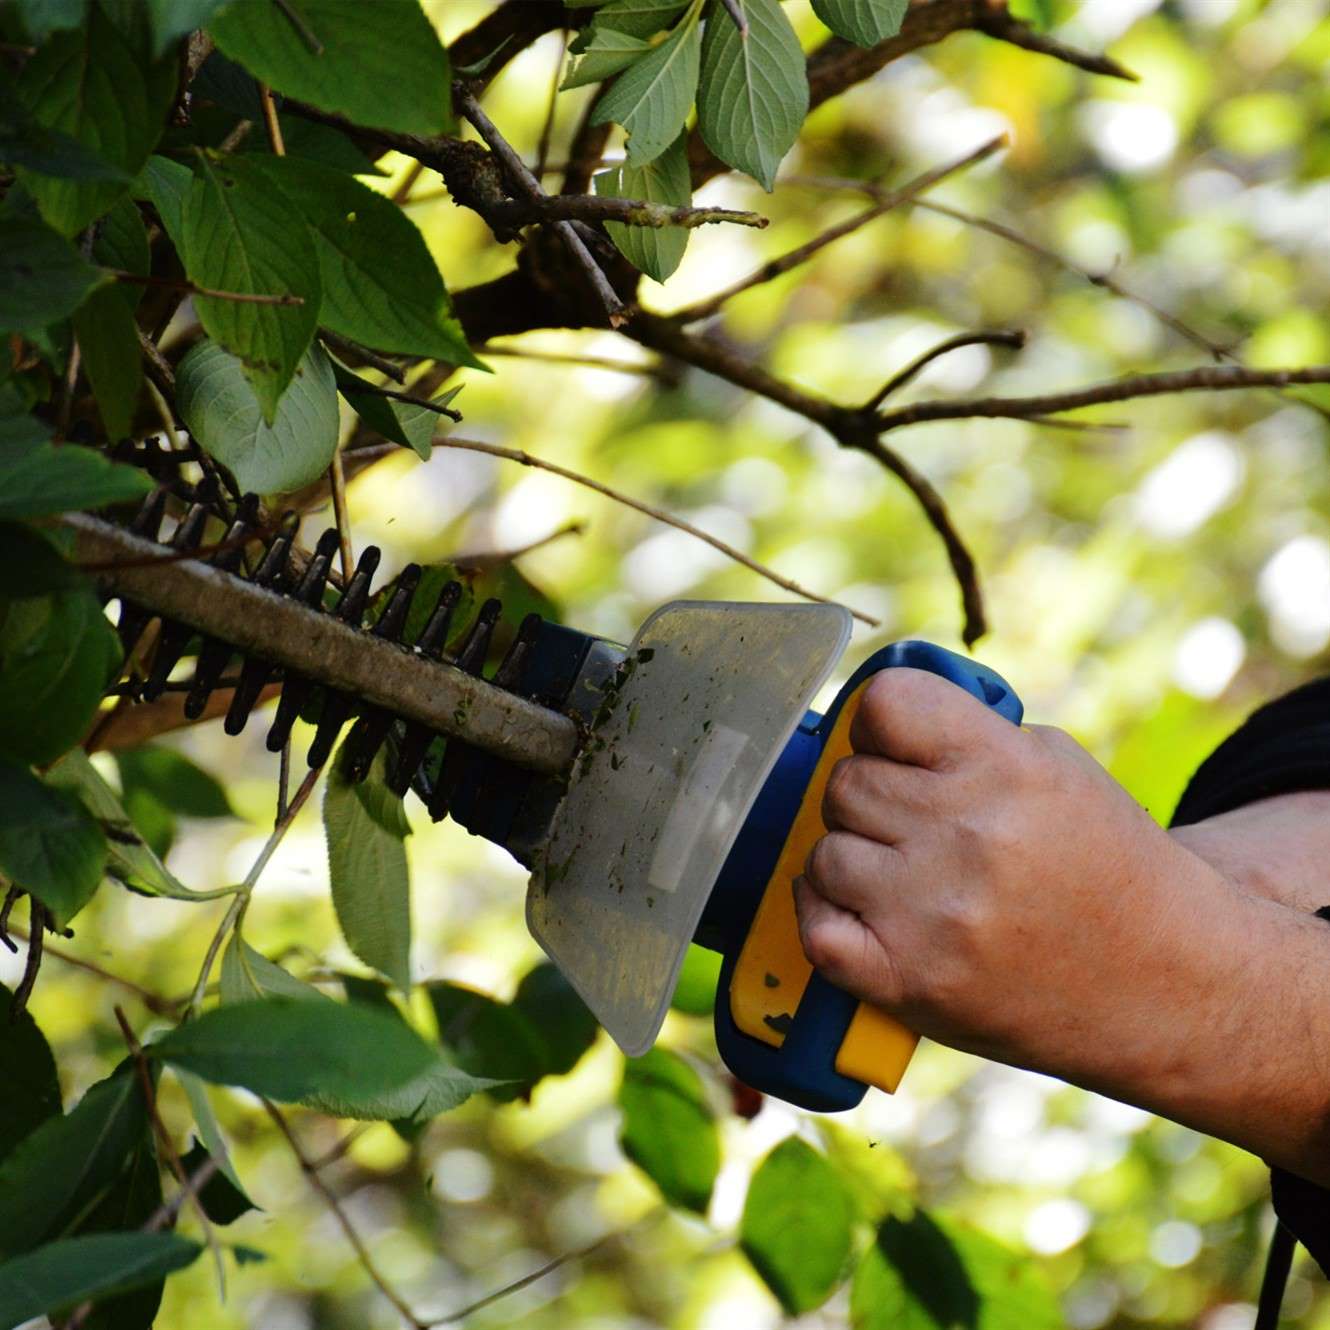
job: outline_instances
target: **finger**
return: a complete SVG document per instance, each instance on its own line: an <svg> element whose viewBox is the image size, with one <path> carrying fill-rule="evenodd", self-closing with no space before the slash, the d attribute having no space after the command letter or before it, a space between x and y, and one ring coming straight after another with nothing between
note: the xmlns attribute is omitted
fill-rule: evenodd
<svg viewBox="0 0 1330 1330"><path fill-rule="evenodd" d="M811 887L821 896L832 904L856 914L880 914L889 903L903 860L898 850L870 838L843 831L833 831L819 839L808 856L804 871Z"/></svg>
<svg viewBox="0 0 1330 1330"><path fill-rule="evenodd" d="M953 766L959 757L977 746L1001 740L1014 727L958 685L926 671L897 666L878 673L864 690L849 734L855 751L889 758L901 763L938 770Z"/></svg>
<svg viewBox="0 0 1330 1330"><path fill-rule="evenodd" d="M855 914L841 909L818 894L803 876L794 881L795 906L802 948L810 963L834 983L851 991L866 984L877 966L879 945L871 931Z"/></svg>
<svg viewBox="0 0 1330 1330"><path fill-rule="evenodd" d="M934 812L938 791L934 774L920 768L865 754L855 754L838 761L833 768L824 793L821 816L828 830L848 831L887 844L895 844L904 838L908 827L921 812Z"/></svg>

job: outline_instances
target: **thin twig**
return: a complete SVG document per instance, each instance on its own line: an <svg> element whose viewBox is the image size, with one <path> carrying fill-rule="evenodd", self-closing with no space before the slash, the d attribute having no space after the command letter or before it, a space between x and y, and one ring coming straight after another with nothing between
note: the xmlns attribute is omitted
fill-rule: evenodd
<svg viewBox="0 0 1330 1330"><path fill-rule="evenodd" d="M273 0L277 7L291 25L311 54L321 57L324 53L324 47L322 43L303 18L287 0Z"/></svg>
<svg viewBox="0 0 1330 1330"><path fill-rule="evenodd" d="M287 307L304 305L304 298L294 294L266 294L229 291L200 286L192 281L131 272L115 268L102 268L117 281L130 284L173 289L191 295L233 302Z"/></svg>
<svg viewBox="0 0 1330 1330"><path fill-rule="evenodd" d="M451 420L459 424L464 418L461 413L445 404L406 392L395 390L365 382L357 391L364 391L426 409Z"/></svg>
<svg viewBox="0 0 1330 1330"><path fill-rule="evenodd" d="M544 175L552 138L558 104L558 97L563 65L566 56L568 41L568 30L565 26L561 31L560 47L554 64L547 104L540 135L537 146L534 174L538 179Z"/></svg>
<svg viewBox="0 0 1330 1330"><path fill-rule="evenodd" d="M163 1016L173 1016L182 1003L163 996L145 988L137 983L107 970L92 962L72 954L48 943L44 949L45 954L73 967L81 969L111 983L115 984L135 994L152 1013ZM15 925L11 930L18 938L25 939L30 935L23 929Z"/></svg>
<svg viewBox="0 0 1330 1330"><path fill-rule="evenodd" d="M269 836L246 877L231 902L209 945L189 999L189 1009L195 1013L199 1011L217 954L227 937L244 913L258 879L289 828L312 792L322 769L314 766L308 773Z"/></svg>
<svg viewBox="0 0 1330 1330"><path fill-rule="evenodd" d="M681 325L712 317L726 302L742 292L775 279L806 261L827 245L852 233L890 210L912 201L919 195L946 178L989 157L1007 145L1008 137L1002 133L964 156L924 173L894 190L885 193L871 208L824 232L807 243L769 261L739 281L707 298L672 314L670 318Z"/></svg>
<svg viewBox="0 0 1330 1330"><path fill-rule="evenodd" d="M10 883L6 888L3 903L0 907L0 942L12 953L17 954L18 947L11 937L10 915L14 906L24 893L22 889ZM24 933L15 928L14 931L21 937L25 937Z"/></svg>
<svg viewBox="0 0 1330 1330"><path fill-rule="evenodd" d="M51 915L43 904L30 894L30 908L29 912L30 930L24 973L12 996L10 1012L11 1023L25 1009L36 982L42 960L45 929L51 926Z"/></svg>
<svg viewBox="0 0 1330 1330"><path fill-rule="evenodd" d="M502 164L514 189L529 199L537 201L548 198L539 182L504 138L465 85L459 82L454 84L454 97L460 109ZM584 271L599 302L604 308L611 327L620 327L628 319L623 304L611 286L605 274L569 220L558 220L553 226L574 259Z"/></svg>
<svg viewBox="0 0 1330 1330"><path fill-rule="evenodd" d="M199 1220L206 1242L214 1257L220 1286L225 1289L225 1270L220 1246L214 1228L198 1195L191 1191L188 1177L179 1154L158 1110L152 1079L142 1047L119 1004L112 1009L132 1058L150 1120L162 1153L182 1190L187 1193Z"/></svg>
<svg viewBox="0 0 1330 1330"><path fill-rule="evenodd" d="M327 328L320 328L319 333L320 338L335 350L341 353L362 359L366 364L384 374L396 382L405 385L406 377L402 367L393 361L366 347Z"/></svg>
<svg viewBox="0 0 1330 1330"><path fill-rule="evenodd" d="M481 441L445 436L435 441L434 446L479 452L552 473L697 538L731 559L795 595L811 601L834 604L840 603L806 588L754 560L734 547L687 522L589 477L523 451ZM879 626L879 621L866 613L850 608L854 617L871 626Z"/></svg>
<svg viewBox="0 0 1330 1330"><path fill-rule="evenodd" d="M285 816L289 800L289 791L291 748L289 735L280 752L276 813L273 826L280 825Z"/></svg>
<svg viewBox="0 0 1330 1330"><path fill-rule="evenodd" d="M1022 330L995 330L959 334L945 340L923 353L891 377L863 406L865 411L875 411L885 399L909 383L930 363L955 349L978 344L999 345L1020 350L1026 343L1026 333Z"/></svg>
<svg viewBox="0 0 1330 1330"><path fill-rule="evenodd" d="M258 82L258 89L260 102L270 146L276 156L285 156L286 151L283 137L271 90L266 83Z"/></svg>
<svg viewBox="0 0 1330 1330"><path fill-rule="evenodd" d="M678 206L645 200L602 195L561 195L534 200L511 200L490 204L485 211L487 221L502 228L514 229L530 223L566 220L593 223L609 221L650 229L673 227L695 229L705 225L727 223L758 229L768 228L769 218L752 211L713 207Z"/></svg>
<svg viewBox="0 0 1330 1330"><path fill-rule="evenodd" d="M920 402L877 414L877 423L880 433L927 421L973 418L1015 418L1046 417L1088 406L1191 391L1228 391L1250 388L1330 383L1330 364L1292 369L1258 369L1239 366L1204 366L1189 370L1133 375L1065 392L1023 397L1000 397Z"/></svg>
<svg viewBox="0 0 1330 1330"><path fill-rule="evenodd" d="M567 537L584 533L588 524L578 518L547 534L516 548L505 550L457 555L445 560L462 571L477 571L506 564Z"/></svg>
<svg viewBox="0 0 1330 1330"><path fill-rule="evenodd" d="M348 583L354 571L354 556L351 541L347 505L346 481L342 463L341 447L334 450L329 469L329 478L335 524L338 535L343 580Z"/></svg>
<svg viewBox="0 0 1330 1330"><path fill-rule="evenodd" d="M668 381L674 377L667 368L658 364L636 364L601 356L549 352L518 347L511 347L490 343L484 343L473 347L477 355L509 357L556 364L562 364L602 369L620 373Z"/></svg>
<svg viewBox="0 0 1330 1330"><path fill-rule="evenodd" d="M419 161L413 161L399 184L394 190L391 196L392 201L400 207L404 206L410 201L414 202L411 197L414 186L420 178L424 171L424 164Z"/></svg>
<svg viewBox="0 0 1330 1330"><path fill-rule="evenodd" d="M261 1101L266 1111L285 1139L306 1178L325 1201L369 1278L404 1320L416 1330L427 1330L430 1323L417 1316L399 1293L390 1284L379 1270L362 1238L354 1226L337 1196L323 1179L318 1168L305 1152L284 1116L271 1100L261 1096Z"/></svg>

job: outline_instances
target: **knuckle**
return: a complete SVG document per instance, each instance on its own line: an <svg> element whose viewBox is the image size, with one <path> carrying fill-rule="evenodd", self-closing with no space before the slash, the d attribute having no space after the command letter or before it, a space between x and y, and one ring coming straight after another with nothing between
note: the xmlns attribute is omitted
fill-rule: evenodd
<svg viewBox="0 0 1330 1330"><path fill-rule="evenodd" d="M845 859L843 838L837 832L830 832L818 840L809 854L805 866L805 875L814 882L825 885L835 880L843 868Z"/></svg>
<svg viewBox="0 0 1330 1330"><path fill-rule="evenodd" d="M847 756L840 759L835 763L826 785L823 802L824 814L829 814L833 821L843 821L846 815L852 813L863 800L865 793L865 764L862 758L855 756Z"/></svg>
<svg viewBox="0 0 1330 1330"><path fill-rule="evenodd" d="M820 971L834 973L840 970L845 961L843 942L839 930L822 921L813 921L801 930L801 940L804 952L811 965Z"/></svg>

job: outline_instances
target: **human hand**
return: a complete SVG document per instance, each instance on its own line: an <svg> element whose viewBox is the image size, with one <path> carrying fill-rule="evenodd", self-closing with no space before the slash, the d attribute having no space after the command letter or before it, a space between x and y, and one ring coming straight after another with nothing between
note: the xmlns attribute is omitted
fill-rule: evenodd
<svg viewBox="0 0 1330 1330"><path fill-rule="evenodd" d="M1169 836L1071 737L1052 728L1015 728L957 687L926 672L896 668L879 675L866 690L850 734L856 754L839 762L827 787L823 817L831 832L818 842L795 889L803 945L812 963L835 984L899 1016L909 1027L955 1046L1118 1093L1173 1071L1179 1031L1167 1013L1205 1011L1207 991L1222 1006L1225 978L1213 959L1220 932L1238 927L1245 898L1218 870Z"/></svg>

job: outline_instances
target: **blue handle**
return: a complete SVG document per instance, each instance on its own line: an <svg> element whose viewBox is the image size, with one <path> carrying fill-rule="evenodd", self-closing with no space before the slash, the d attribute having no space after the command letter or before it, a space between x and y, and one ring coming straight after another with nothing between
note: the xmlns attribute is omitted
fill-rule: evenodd
<svg viewBox="0 0 1330 1330"><path fill-rule="evenodd" d="M846 701L867 678L887 668L925 669L957 685L1017 726L1023 717L1023 704L1003 678L985 665L923 641L903 641L879 650L861 665L841 689L825 717L810 713L787 745L748 816L720 874L696 938L724 955L715 1005L715 1034L723 1060L737 1077L758 1090L814 1111L838 1111L856 1106L867 1086L835 1071L834 1061L859 1001L814 972L780 1048L771 1046L738 1030L729 1006L730 983L738 956L826 742Z"/></svg>

